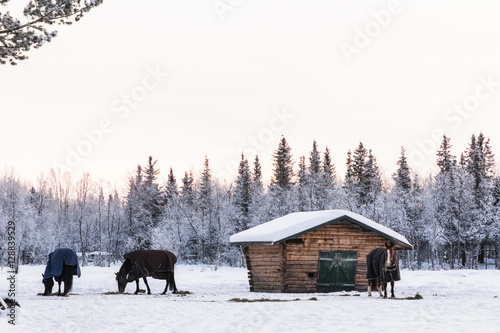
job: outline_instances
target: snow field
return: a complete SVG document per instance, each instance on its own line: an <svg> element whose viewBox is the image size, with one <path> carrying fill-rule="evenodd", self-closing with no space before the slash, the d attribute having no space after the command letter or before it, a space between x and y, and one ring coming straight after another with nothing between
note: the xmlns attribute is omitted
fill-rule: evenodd
<svg viewBox="0 0 500 333"><path fill-rule="evenodd" d="M388 330L399 332L500 332L500 271L474 271L470 270L452 271L402 271L402 280L396 283L395 290L397 298L413 297L417 292L423 296L422 300L383 299L376 296L369 298L366 293L348 292L325 294L285 294L253 293L248 291L247 270L240 268L219 267L215 272L212 267L197 265L176 265L176 281L179 290L192 292L186 295L160 295L165 284L162 280L148 279L153 295L105 294L118 291L114 276L119 267L82 267L82 277L74 279L72 295L68 298L52 296L48 297L37 296L43 291L41 276L45 266L22 266L17 277L17 298L23 308L16 310L16 326L8 325L5 312L0 314L0 331L17 332L146 332L208 332L382 332ZM279 300L282 302L229 302L233 298L256 300L263 299ZM135 282L127 285L126 293L135 292ZM7 272L4 268L0 273L1 281L6 281ZM4 284L0 282L0 292L4 293ZM141 280L140 289L146 288Z"/></svg>

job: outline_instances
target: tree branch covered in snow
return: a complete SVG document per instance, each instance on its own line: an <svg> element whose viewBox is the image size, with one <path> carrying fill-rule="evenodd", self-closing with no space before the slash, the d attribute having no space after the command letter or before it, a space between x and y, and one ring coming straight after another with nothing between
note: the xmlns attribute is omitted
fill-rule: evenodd
<svg viewBox="0 0 500 333"><path fill-rule="evenodd" d="M49 26L54 24L69 25L80 20L83 15L98 5L102 4L103 0L87 0L83 1L79 0L37 0L28 2L23 11L24 18L23 20L13 17L9 11L0 14L0 64L5 64L9 62L12 65L16 65L18 60L24 60L29 57L25 54L32 48L40 48L44 43L49 42L57 35L57 30L49 29ZM0 3L8 8L8 2L11 0L0 0Z"/></svg>

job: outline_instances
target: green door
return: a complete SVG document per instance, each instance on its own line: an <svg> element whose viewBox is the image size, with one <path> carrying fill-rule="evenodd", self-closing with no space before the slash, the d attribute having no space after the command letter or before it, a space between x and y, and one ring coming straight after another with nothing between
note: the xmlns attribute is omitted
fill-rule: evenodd
<svg viewBox="0 0 500 333"><path fill-rule="evenodd" d="M325 292L348 291L354 290L355 286L355 277L357 262L357 251L332 251L330 252L320 252L319 259L319 264L317 286L317 292Z"/></svg>

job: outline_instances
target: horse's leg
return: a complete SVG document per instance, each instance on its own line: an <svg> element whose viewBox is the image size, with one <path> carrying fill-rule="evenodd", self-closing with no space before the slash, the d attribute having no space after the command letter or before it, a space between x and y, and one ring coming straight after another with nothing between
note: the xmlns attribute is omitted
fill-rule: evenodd
<svg viewBox="0 0 500 333"><path fill-rule="evenodd" d="M139 292L139 279L134 280L136 281L136 292L135 290L134 294L138 294Z"/></svg>
<svg viewBox="0 0 500 333"><path fill-rule="evenodd" d="M150 294L151 294L151 291L147 281L146 277L143 277L143 280L146 285L147 289L147 293Z"/></svg>
<svg viewBox="0 0 500 333"><path fill-rule="evenodd" d="M164 291L163 290L162 295L165 295L167 292L169 285L169 276L167 272L167 274L166 283Z"/></svg>
<svg viewBox="0 0 500 333"><path fill-rule="evenodd" d="M377 281L377 289L379 293L380 297L383 297L383 283L379 283L381 282L378 280Z"/></svg>
<svg viewBox="0 0 500 333"><path fill-rule="evenodd" d="M64 278L64 286L65 284L64 291L64 296L69 296L69 293L72 288L73 277L72 272L69 272Z"/></svg>
<svg viewBox="0 0 500 333"><path fill-rule="evenodd" d="M384 298L387 298L387 283L383 283Z"/></svg>
<svg viewBox="0 0 500 333"><path fill-rule="evenodd" d="M394 290L394 286L395 282L393 281L391 281L391 298L395 298Z"/></svg>
<svg viewBox="0 0 500 333"><path fill-rule="evenodd" d="M170 272L172 273L169 273L170 283L170 289L173 290L174 293L178 292L177 291L176 285L175 281L174 272Z"/></svg>
<svg viewBox="0 0 500 333"><path fill-rule="evenodd" d="M376 280L368 280L368 296L370 296L371 298L372 294L371 293L373 285L374 285L374 281Z"/></svg>
<svg viewBox="0 0 500 333"><path fill-rule="evenodd" d="M61 296L61 287L62 279L59 279L58 284L58 296Z"/></svg>

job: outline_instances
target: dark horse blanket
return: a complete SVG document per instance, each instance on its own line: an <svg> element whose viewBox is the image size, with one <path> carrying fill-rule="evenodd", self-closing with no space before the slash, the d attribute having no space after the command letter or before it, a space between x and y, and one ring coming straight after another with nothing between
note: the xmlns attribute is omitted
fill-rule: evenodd
<svg viewBox="0 0 500 333"><path fill-rule="evenodd" d="M386 253L386 249L382 248L377 248L369 253L367 256L367 280L379 279L379 283L388 283L392 281L400 281L400 274L398 262L394 254L394 263L393 261L389 267L385 267Z"/></svg>
<svg viewBox="0 0 500 333"><path fill-rule="evenodd" d="M62 274L63 264L76 266L77 267L76 271L73 275L81 276L81 272L78 263L78 259L76 253L72 249L66 248L56 249L56 250L49 254L49 258L43 278L46 279L59 276Z"/></svg>
<svg viewBox="0 0 500 333"><path fill-rule="evenodd" d="M171 252L164 250L137 250L124 255L125 259L130 259L133 268L127 276L127 281L130 282L140 278L151 276L151 277L159 279L164 279L165 273L174 271L174 265L177 260L176 256Z"/></svg>

